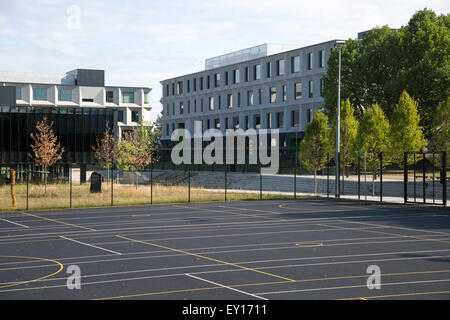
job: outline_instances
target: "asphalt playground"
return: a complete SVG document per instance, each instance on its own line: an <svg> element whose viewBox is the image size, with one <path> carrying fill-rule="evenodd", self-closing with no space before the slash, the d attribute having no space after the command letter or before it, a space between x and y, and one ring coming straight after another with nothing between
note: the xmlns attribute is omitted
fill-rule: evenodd
<svg viewBox="0 0 450 320"><path fill-rule="evenodd" d="M115 207L0 213L0 300L20 299L107 300L123 299L204 300L400 299L450 299L450 209L417 205L367 204L355 201L303 198L302 199L196 203L122 207ZM380 272L379 278L372 277L377 267ZM368 284L379 284L378 288L369 288Z"/></svg>

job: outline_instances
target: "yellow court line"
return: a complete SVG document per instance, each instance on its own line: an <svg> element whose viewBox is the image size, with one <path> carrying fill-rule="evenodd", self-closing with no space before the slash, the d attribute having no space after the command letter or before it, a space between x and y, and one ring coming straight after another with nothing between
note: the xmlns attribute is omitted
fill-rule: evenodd
<svg viewBox="0 0 450 320"><path fill-rule="evenodd" d="M438 291L434 292L419 292L413 293L393 294L389 295L371 296L363 297L351 298L337 299L340 300L355 300L359 299L364 300L382 298L401 297L405 296L424 295L437 294L450 293L450 291Z"/></svg>
<svg viewBox="0 0 450 320"><path fill-rule="evenodd" d="M437 239L433 239L416 236L406 235L399 234L386 232L370 230L366 229L354 228L335 226L334 226L327 224L316 224L319 226L323 226L344 230L350 230L364 232L380 234L393 236L407 238L419 239L420 240L436 242L450 244L450 241L441 240ZM353 222L342 221L342 223L351 223Z"/></svg>
<svg viewBox="0 0 450 320"><path fill-rule="evenodd" d="M68 223L53 219L43 217L29 213L23 212L19 212L24 215L30 216L41 219L53 222L70 226L78 228L80 228L91 231L97 231L94 229L77 225Z"/></svg>
<svg viewBox="0 0 450 320"><path fill-rule="evenodd" d="M326 278L304 279L300 280L280 281L259 283L241 284L231 285L227 285L227 287L234 288L245 287L258 286L278 284L297 283L308 282L320 281L333 280L339 280L357 278L366 278L369 276L368 275L346 276ZM125 295L112 297L98 298L93 300L101 300L118 299L147 296L154 295L166 294L186 292L193 292L197 291L219 289L224 289L220 286L216 286L214 287L209 287L189 289L184 289L169 291L157 292L143 293L139 294ZM450 270L434 270L430 271L425 271L409 272L399 273L383 274L380 276L396 276L401 275L422 274L443 273L450 272ZM363 297L359 298L338 299L341 300L346 300L371 298L373 297Z"/></svg>
<svg viewBox="0 0 450 320"><path fill-rule="evenodd" d="M1 255L0 257L7 258L12 258L29 259L43 261L47 261L55 263L61 267L55 272L48 275L31 280L25 281L20 282L2 286L0 286L0 289L19 285L34 282L48 278L59 273L63 268L63 264L58 261L50 259L33 257L21 256L5 256Z"/></svg>
<svg viewBox="0 0 450 320"><path fill-rule="evenodd" d="M232 263L216 259L201 255L193 253L179 249L172 248L156 244L144 241L142 241L118 235L116 235L116 237L127 240L152 246L168 250L185 254L212 261L232 266L239 268L244 270L251 271L270 276L293 282L294 280L288 278L258 270L255 269L242 266Z"/></svg>

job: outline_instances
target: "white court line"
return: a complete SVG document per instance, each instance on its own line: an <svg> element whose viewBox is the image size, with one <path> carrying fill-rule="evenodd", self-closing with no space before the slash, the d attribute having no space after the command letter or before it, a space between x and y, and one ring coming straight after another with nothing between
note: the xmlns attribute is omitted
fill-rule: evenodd
<svg viewBox="0 0 450 320"><path fill-rule="evenodd" d="M59 237L61 238L78 243L84 245L99 249L105 251L115 254L119 255L123 255L122 254L111 250L100 247L93 245L82 242L69 238L62 236Z"/></svg>
<svg viewBox="0 0 450 320"><path fill-rule="evenodd" d="M223 285L218 283L201 278L194 276L190 274L184 274L187 276L212 284L218 286L235 291L243 294L247 295L263 300L269 300L266 298L264 298L247 292Z"/></svg>
<svg viewBox="0 0 450 320"><path fill-rule="evenodd" d="M28 226L15 222L14 222L4 219L1 218L0 220L16 225L26 228L30 228Z"/></svg>
<svg viewBox="0 0 450 320"><path fill-rule="evenodd" d="M316 288L306 289L292 290L284 291L268 292L258 293L259 295L280 294L287 293L308 292L315 291L334 290L343 289L358 288L362 288L367 287L367 284L363 285L345 286L336 287ZM436 280L431 280L415 281L405 282L385 283L381 283L381 287L382 286L405 285L412 284L433 283L440 282L446 282L450 281L450 279L440 279ZM370 299L370 296L365 297L369 299ZM383 276L382 273L381 276Z"/></svg>

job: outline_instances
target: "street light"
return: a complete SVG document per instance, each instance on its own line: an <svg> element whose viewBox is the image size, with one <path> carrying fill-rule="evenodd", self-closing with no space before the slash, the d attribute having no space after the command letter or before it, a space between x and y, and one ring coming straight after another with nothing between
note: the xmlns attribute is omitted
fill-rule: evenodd
<svg viewBox="0 0 450 320"><path fill-rule="evenodd" d="M335 183L335 197L338 198L340 197L340 188L339 184L340 170L339 156L340 152L340 105L341 77L341 56L342 48L346 41L336 40L335 47L339 49L338 62L338 81L337 114L336 139L336 153L335 160L336 164Z"/></svg>

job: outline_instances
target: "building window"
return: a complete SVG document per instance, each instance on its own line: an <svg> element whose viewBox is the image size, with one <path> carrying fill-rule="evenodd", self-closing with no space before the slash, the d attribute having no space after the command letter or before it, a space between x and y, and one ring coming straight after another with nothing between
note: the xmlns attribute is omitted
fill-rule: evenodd
<svg viewBox="0 0 450 320"><path fill-rule="evenodd" d="M254 80L260 80L261 78L261 66L262 65L258 64L254 66Z"/></svg>
<svg viewBox="0 0 450 320"><path fill-rule="evenodd" d="M208 75L207 78L207 89L210 89L210 84L211 78L210 80L210 75Z"/></svg>
<svg viewBox="0 0 450 320"><path fill-rule="evenodd" d="M166 136L169 136L170 134L169 129L169 125L167 122L166 127Z"/></svg>
<svg viewBox="0 0 450 320"><path fill-rule="evenodd" d="M237 94L237 107L241 107L241 95L239 91Z"/></svg>
<svg viewBox="0 0 450 320"><path fill-rule="evenodd" d="M200 112L203 113L204 111L204 102L203 98L201 98L200 103Z"/></svg>
<svg viewBox="0 0 450 320"><path fill-rule="evenodd" d="M270 103L275 103L276 101L277 95L276 91L276 87L270 87Z"/></svg>
<svg viewBox="0 0 450 320"><path fill-rule="evenodd" d="M82 102L94 102L94 99L92 98L82 98Z"/></svg>
<svg viewBox="0 0 450 320"><path fill-rule="evenodd" d="M294 86L294 91L295 89L294 96L295 100L298 100L302 98L302 84L301 82L299 83L295 83Z"/></svg>
<svg viewBox="0 0 450 320"><path fill-rule="evenodd" d="M232 120L233 129L235 129L235 130L240 128L239 121L239 117L233 117Z"/></svg>
<svg viewBox="0 0 450 320"><path fill-rule="evenodd" d="M214 97L209 97L209 110L212 111L214 110Z"/></svg>
<svg viewBox="0 0 450 320"><path fill-rule="evenodd" d="M240 71L239 69L235 69L234 71L233 69L233 80L234 84L239 84L240 82Z"/></svg>
<svg viewBox="0 0 450 320"><path fill-rule="evenodd" d="M291 125L292 127L296 127L299 126L300 120L299 122L300 118L300 114L298 110L293 110L291 114L292 118L292 122Z"/></svg>
<svg viewBox="0 0 450 320"><path fill-rule="evenodd" d="M22 99L21 94L21 88L17 87L16 88L16 100L20 100Z"/></svg>
<svg viewBox="0 0 450 320"><path fill-rule="evenodd" d="M219 95L218 98L218 110L222 109L221 108L221 95Z"/></svg>
<svg viewBox="0 0 450 320"><path fill-rule="evenodd" d="M124 117L123 116L123 110L119 110L118 113L118 122L123 122L124 118L123 120Z"/></svg>
<svg viewBox="0 0 450 320"><path fill-rule="evenodd" d="M262 102L262 89L258 89L258 104L260 104L261 106Z"/></svg>
<svg viewBox="0 0 450 320"><path fill-rule="evenodd" d="M309 98L313 98L313 81L311 80L307 83L309 83Z"/></svg>
<svg viewBox="0 0 450 320"><path fill-rule="evenodd" d="M188 115L190 112L190 103L191 105L190 100L188 100L187 105L187 111Z"/></svg>
<svg viewBox="0 0 450 320"><path fill-rule="evenodd" d="M134 103L134 93L132 92L123 92L122 95L122 103Z"/></svg>
<svg viewBox="0 0 450 320"><path fill-rule="evenodd" d="M267 128L270 129L272 128L272 115L270 112L266 114Z"/></svg>
<svg viewBox="0 0 450 320"><path fill-rule="evenodd" d="M277 112L277 128L284 128L284 112Z"/></svg>
<svg viewBox="0 0 450 320"><path fill-rule="evenodd" d="M114 101L114 92L112 91L106 91L106 102L111 103L115 102ZM168 84L167 86L167 93L168 91Z"/></svg>
<svg viewBox="0 0 450 320"><path fill-rule="evenodd" d="M169 88L169 84L166 84L166 96L169 96L170 95Z"/></svg>
<svg viewBox="0 0 450 320"><path fill-rule="evenodd" d="M47 89L43 88L34 88L33 91L33 100L36 100L43 101L47 100Z"/></svg>
<svg viewBox="0 0 450 320"><path fill-rule="evenodd" d="M195 92L197 89L197 78L194 78L193 81L193 91Z"/></svg>
<svg viewBox="0 0 450 320"><path fill-rule="evenodd" d="M216 88L220 86L220 73L216 73L214 76L214 87Z"/></svg>
<svg viewBox="0 0 450 320"><path fill-rule="evenodd" d="M183 82L181 81L180 80L177 84L177 95L183 94Z"/></svg>
<svg viewBox="0 0 450 320"><path fill-rule="evenodd" d="M220 130L220 119L214 119L214 126L215 128Z"/></svg>
<svg viewBox="0 0 450 320"><path fill-rule="evenodd" d="M131 118L132 122L140 123L139 122L139 118L138 111L131 111Z"/></svg>
<svg viewBox="0 0 450 320"><path fill-rule="evenodd" d="M70 89L59 89L58 92L58 101L72 101L72 90Z"/></svg>
<svg viewBox="0 0 450 320"><path fill-rule="evenodd" d="M279 59L281 60L277 60L277 76L284 75L285 71L285 60L283 59Z"/></svg>
<svg viewBox="0 0 450 320"><path fill-rule="evenodd" d="M312 52L311 52L307 54L307 68L308 70L312 70L313 62L313 57Z"/></svg>
<svg viewBox="0 0 450 320"><path fill-rule="evenodd" d="M266 66L266 70L267 78L273 77L272 76L272 62L270 61L268 62L267 62Z"/></svg>
<svg viewBox="0 0 450 320"><path fill-rule="evenodd" d="M320 91L320 96L323 96L323 90L324 88L323 83L323 79L321 78L319 83L320 89L319 87Z"/></svg>
<svg viewBox="0 0 450 320"><path fill-rule="evenodd" d="M169 116L170 114L170 106L168 103L166 106L166 115Z"/></svg>
<svg viewBox="0 0 450 320"><path fill-rule="evenodd" d="M295 56L291 58L291 71L292 73L296 73L300 72L300 56Z"/></svg>
<svg viewBox="0 0 450 320"><path fill-rule="evenodd" d="M248 82L250 78L250 74L249 67L245 67L245 82Z"/></svg>
<svg viewBox="0 0 450 320"><path fill-rule="evenodd" d="M179 104L179 114L183 114L184 112L184 104L185 103L181 102Z"/></svg>
<svg viewBox="0 0 450 320"><path fill-rule="evenodd" d="M244 119L244 128L242 129L246 130L249 129L249 117L247 114Z"/></svg>
<svg viewBox="0 0 450 320"><path fill-rule="evenodd" d="M175 95L175 83L172 83L172 95Z"/></svg>
<svg viewBox="0 0 450 320"><path fill-rule="evenodd" d="M144 93L144 104L149 104L150 103L149 100L149 93L147 92L148 93Z"/></svg>
<svg viewBox="0 0 450 320"><path fill-rule="evenodd" d="M194 99L194 113L197 113L197 99Z"/></svg>
<svg viewBox="0 0 450 320"><path fill-rule="evenodd" d="M253 97L253 90L248 90L247 93L247 104L248 106L252 106L254 102Z"/></svg>
<svg viewBox="0 0 450 320"><path fill-rule="evenodd" d="M313 116L313 110L314 109L311 108L307 109L307 121L309 124L312 120Z"/></svg>
<svg viewBox="0 0 450 320"><path fill-rule="evenodd" d="M228 86L229 82L229 78L228 80L229 75L227 74L229 74L228 71L225 71L225 76L224 74L225 80L224 78L225 82L225 86Z"/></svg>
<svg viewBox="0 0 450 320"><path fill-rule="evenodd" d="M228 109L232 108L232 99L233 101L232 97L233 97L231 93L229 94L227 94L227 107Z"/></svg>
<svg viewBox="0 0 450 320"><path fill-rule="evenodd" d="M282 96L283 102L286 102L287 96L287 89L286 85L282 85Z"/></svg>
<svg viewBox="0 0 450 320"><path fill-rule="evenodd" d="M319 51L319 68L323 68L325 65L325 51L324 49Z"/></svg>
<svg viewBox="0 0 450 320"><path fill-rule="evenodd" d="M204 81L203 77L200 77L200 90L203 90Z"/></svg>
<svg viewBox="0 0 450 320"><path fill-rule="evenodd" d="M258 114L254 116L255 129L260 129L261 127L261 118L259 114Z"/></svg>

